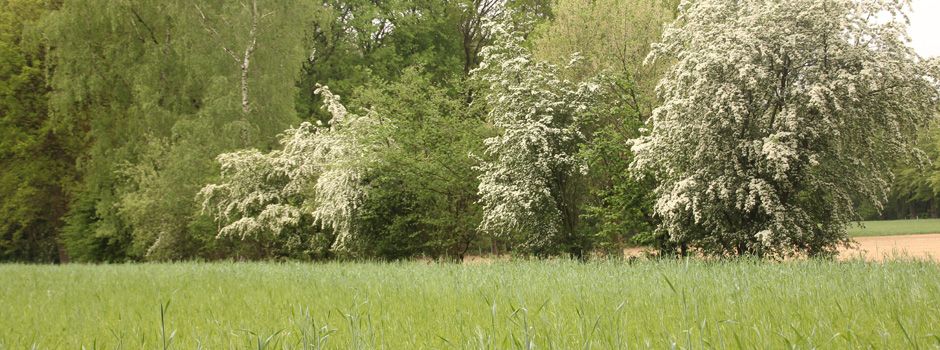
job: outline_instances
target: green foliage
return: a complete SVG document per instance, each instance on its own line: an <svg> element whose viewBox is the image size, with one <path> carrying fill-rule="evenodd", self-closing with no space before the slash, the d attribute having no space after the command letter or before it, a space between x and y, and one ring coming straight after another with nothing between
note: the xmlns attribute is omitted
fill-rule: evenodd
<svg viewBox="0 0 940 350"><path fill-rule="evenodd" d="M629 169L633 154L628 145L629 140L639 135L639 130L642 125L641 119L632 107L624 106L619 98L611 98L612 92L597 100L601 101L593 114L597 117L587 122L587 128L593 130L590 141L582 147L581 155L588 164L588 174L584 177L585 185L589 192L585 200L583 217L585 229L591 232L596 246L613 254L619 254L619 250L629 245L656 245L648 238L655 225L652 213L652 206L654 198L652 191L654 183L651 178L637 180ZM619 83L611 83L616 87Z"/></svg>
<svg viewBox="0 0 940 350"><path fill-rule="evenodd" d="M0 259L48 261L66 258L66 251L80 261L110 261L234 256L259 257L315 251L322 257L323 248L295 234L273 239L276 243L260 239L217 238L212 218L202 215L193 195L206 183L220 176L212 161L219 153L251 147L265 151L276 145L276 135L302 118L327 119L319 107L323 101L313 92L316 83L327 83L346 95L407 79L428 89L426 94L442 113L454 129L440 135L414 117L427 112L376 100L363 92L363 103L384 103L389 110L412 119L402 129L430 136L407 141L434 142L452 139L454 130L475 130L462 124L476 120L468 105L473 95L464 78L479 61L479 50L491 40L480 24L509 6L526 19L547 19L551 10L545 0L376 1L360 0L330 0L319 4L300 1L168 1L164 2L4 0L0 20L0 98L2 149L0 180ZM417 203L415 217L425 233L440 236L421 243L420 254L452 255L465 250L475 233L467 228L475 218L470 171L461 171L459 176L436 185L417 176L406 179ZM438 159L459 159L454 169L469 169L467 154L477 144L457 135L461 142L440 152ZM417 145L403 144L401 155L391 154L383 169L399 173L408 158ZM371 178L382 188L403 188L374 173ZM449 214L432 213L450 204ZM426 193L446 188L439 198ZM420 74L407 73L408 67L420 67ZM421 75L420 81L402 76Z"/></svg>
<svg viewBox="0 0 940 350"><path fill-rule="evenodd" d="M916 144L922 153L920 158L910 162L897 162L894 172L895 177L891 191L883 209L878 211L868 207L862 207L869 210L869 217L885 219L902 219L907 218L940 217L940 129L934 124L932 128L922 130L917 136Z"/></svg>
<svg viewBox="0 0 940 350"><path fill-rule="evenodd" d="M476 228L481 210L477 204L477 173L473 167L475 162L468 154L481 152L482 140L489 132L478 113L464 102L465 94L432 82L433 75L420 68L408 68L398 82L360 90L356 99L357 103L373 108L392 122L390 138L393 146L384 151L376 168L371 171L370 188L374 196L367 201L362 224L369 228L367 235L386 242L372 245L372 249L401 251L394 254L368 254L388 258L423 255L434 257L462 258L479 238Z"/></svg>
<svg viewBox="0 0 940 350"><path fill-rule="evenodd" d="M324 121L328 116L318 108L322 101L313 93L316 84L326 85L340 95L349 96L361 87L369 87L397 81L408 68L420 66L431 83L447 89L449 94L462 92L473 95L459 84L480 61L479 51L493 40L482 27L483 21L503 12L503 6L513 9L521 21L534 24L550 17L551 9L547 0L395 0L378 2L369 0L330 0L325 2L306 40L309 57L304 66L296 107L302 116L312 115Z"/></svg>
<svg viewBox="0 0 940 350"><path fill-rule="evenodd" d="M52 66L48 61L49 46L41 33L44 16L57 7L55 2L33 0L1 0L0 5L0 261L8 260L46 262L67 260L62 250L59 232L63 224L62 219L69 201L68 190L76 175L73 165L75 154L73 135L57 128L48 112L47 103L50 90L47 79Z"/></svg>
<svg viewBox="0 0 940 350"><path fill-rule="evenodd" d="M98 260L102 254L86 252L86 248L115 245L105 250L124 253L132 259L178 259L203 255L203 244L216 235L212 231L196 231L200 220L194 196L203 183L217 174L211 160L222 151L239 147L271 145L272 136L297 120L293 107L294 83L304 57L302 49L303 28L295 25L311 15L311 10L295 2L260 6L257 14L231 2L204 2L197 8L191 2L131 3L120 1L66 2L50 22L48 34L55 48L56 67L52 107L62 124L85 131L85 147L80 165L84 177L75 204L70 216L70 239L79 260ZM226 52L240 51L256 39L258 48L252 52L249 70ZM249 111L242 110L240 82L247 82ZM257 21L255 34L244 33Z"/></svg>
<svg viewBox="0 0 940 350"><path fill-rule="evenodd" d="M619 84L620 89L615 91L624 104L631 106L643 119L648 118L656 102L654 88L669 62L659 62L643 63L652 46L661 38L663 26L674 18L679 0L595 0L591 1L575 0L554 0L553 19L538 27L533 36L532 45L536 57L558 64L565 64L573 53L578 53L584 57L584 62L568 73L575 79L585 79L604 73L628 84Z"/></svg>
<svg viewBox="0 0 940 350"><path fill-rule="evenodd" d="M465 5L474 0L443 1L431 0L410 1L400 0L377 2L365 0L331 0L326 2L305 42L309 55L303 69L303 76L298 83L300 87L297 108L301 115L313 115L324 121L328 116L318 109L321 101L313 92L317 83L330 86L332 90L343 96L350 96L357 88L397 80L407 67L420 65L430 74L433 82L441 84L463 75L465 64L464 49L465 41L474 39L463 37L458 29L471 15Z"/></svg>
<svg viewBox="0 0 940 350"><path fill-rule="evenodd" d="M612 254L619 254L622 247L637 244L656 244L649 236L655 223L652 216L652 190L654 183L650 179L636 180L628 169L634 157L627 141L640 135L640 130L657 102L653 89L668 64L664 63L642 64L652 45L660 38L663 25L673 18L678 1L637 1L607 0L597 1L559 0L554 2L553 19L540 25L534 33L531 43L535 57L559 64L567 64L572 54L579 53L584 61L563 73L572 79L586 79L603 74L604 94L597 98L590 118L581 122L587 140L582 147L581 154L589 172L581 180L582 221L579 230L590 236L590 243Z"/></svg>

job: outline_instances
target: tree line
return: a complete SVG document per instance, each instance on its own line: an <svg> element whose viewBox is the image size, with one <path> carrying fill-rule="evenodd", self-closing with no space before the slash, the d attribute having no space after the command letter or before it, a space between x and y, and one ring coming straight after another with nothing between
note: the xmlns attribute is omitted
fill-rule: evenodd
<svg viewBox="0 0 940 350"><path fill-rule="evenodd" d="M826 253L845 240L844 224L866 216L935 216L937 143L927 120L936 110L936 86L914 84L916 76L934 74L914 60L901 42L889 41L875 49L827 42L842 32L821 30L854 24L833 14L861 14L904 9L885 1L864 9L841 0L827 8L781 4L766 11L754 4L727 6L729 12L714 11L723 0L554 0L350 0L140 1L0 0L0 261L99 262L202 259L460 259L470 254L587 255L602 252L617 254L628 245L654 245L665 254L687 254L690 249L717 255ZM722 151L726 135L740 124L716 122L737 114L787 115L793 120L835 123L812 137L791 123L769 121L769 129L753 124ZM814 66L820 56L847 75L894 77L905 93L870 86L874 80L830 80L828 70L798 69L797 61ZM696 187L693 193L733 192L765 179L776 203L759 196L687 196L691 177L725 187ZM714 56L706 33L748 33L749 48L760 47L759 57L730 45L722 56ZM799 79L779 79L783 71L824 84L852 82L859 91L813 96ZM748 26L733 19L749 18L765 24L776 16L801 19L772 36L765 26ZM850 112L832 106L857 100L860 93L874 93L883 105L853 105ZM703 93L719 91L731 84L743 86L709 106ZM888 155L910 149L907 141L918 141L917 163ZM763 86L732 74L744 63L755 65L746 74L762 77ZM718 146L709 156L684 158L702 144ZM757 171L735 178L729 163ZM886 25L861 32L887 38ZM787 45L794 35L806 35L805 46ZM894 189L887 193L864 192L875 186ZM730 111L723 106L750 103L751 107ZM888 119L862 118L892 110ZM847 136L827 143L833 129ZM866 168L853 165L857 161L878 162ZM675 202L702 204L676 209ZM751 94L789 91L787 96ZM699 110L680 102L698 100ZM714 133L702 133L703 119ZM811 105L821 98L835 104ZM741 46L743 38L724 38ZM855 143L861 153L846 152ZM690 86L692 81L716 84Z"/></svg>

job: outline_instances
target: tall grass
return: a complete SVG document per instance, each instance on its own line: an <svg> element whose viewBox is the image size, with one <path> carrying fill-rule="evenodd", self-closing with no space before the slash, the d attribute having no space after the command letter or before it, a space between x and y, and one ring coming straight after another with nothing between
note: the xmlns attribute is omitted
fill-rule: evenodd
<svg viewBox="0 0 940 350"><path fill-rule="evenodd" d="M867 263L802 261L785 263L673 261L580 263L568 261L504 262L485 265L444 265L416 263L359 263L299 264L253 263L40 266L0 265L0 348L203 349L243 348L262 349L319 349L518 348L535 349L670 348L935 348L940 346L940 265L922 262Z"/></svg>

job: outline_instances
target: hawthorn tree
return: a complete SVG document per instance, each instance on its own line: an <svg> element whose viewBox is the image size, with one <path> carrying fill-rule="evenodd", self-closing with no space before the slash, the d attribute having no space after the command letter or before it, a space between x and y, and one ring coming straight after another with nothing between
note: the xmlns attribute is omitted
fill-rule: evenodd
<svg viewBox="0 0 940 350"><path fill-rule="evenodd" d="M577 83L561 78L560 67L535 59L523 45L524 38L513 23L509 14L503 14L498 19L488 22L487 28L493 37L493 44L483 49L481 66L473 72L474 77L484 84L487 92L484 99L488 112L487 119L498 131L498 135L484 139L484 158L478 168L481 172L479 188L483 212L480 230L498 237L510 239L519 250L539 254L547 254L560 246L568 245L569 251L577 255L581 253L574 233L579 215L572 197L572 185L576 176L584 171L583 164L577 156L578 147L583 138L577 122L588 113L592 98L599 88L598 84L591 82Z"/></svg>
<svg viewBox="0 0 940 350"><path fill-rule="evenodd" d="M879 208L890 186L892 165L897 158L914 154L913 134L936 115L938 96L938 64L920 59L907 44L906 2L889 0L699 0L682 2L678 19L669 26L647 60L676 60L657 88L663 104L654 111L649 134L634 140L634 170L653 173L659 181L655 211L662 221L658 231L679 254L693 250L709 255L752 255L770 257L831 255L849 241L845 225L858 218L856 203L867 202Z"/></svg>
<svg viewBox="0 0 940 350"><path fill-rule="evenodd" d="M340 103L340 97L331 93L327 87L319 87L317 93L324 97L325 107L332 117L329 126L319 127L307 122L284 132L280 141L282 148L266 153L252 149L223 154L218 157L223 177L219 183L206 185L199 193L204 210L211 212L222 225L218 236L236 236L242 238L261 235L279 235L292 232L299 237L309 236L316 222L332 231L330 250L347 251L356 237L355 220L357 210L367 195L368 189L364 184L363 176L375 159L375 149L383 145L372 141L379 138L381 119L370 111L362 115L351 113Z"/></svg>

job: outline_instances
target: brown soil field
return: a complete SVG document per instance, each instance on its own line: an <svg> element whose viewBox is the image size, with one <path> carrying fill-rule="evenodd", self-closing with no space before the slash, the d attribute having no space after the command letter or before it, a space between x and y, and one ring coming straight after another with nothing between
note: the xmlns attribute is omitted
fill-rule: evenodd
<svg viewBox="0 0 940 350"><path fill-rule="evenodd" d="M931 259L936 261L940 261L940 234L919 234L917 235L879 236L863 237L856 237L857 246L853 248L843 250L839 257L843 259L849 259L861 256L867 260L878 261L894 257L922 259Z"/></svg>
<svg viewBox="0 0 940 350"><path fill-rule="evenodd" d="M869 261L883 261L890 258L915 259L928 259L940 262L940 233L936 234L926 234L858 237L854 238L856 242L855 247L844 249L840 252L839 258L844 260L856 258L860 256ZM643 257L647 252L648 248L626 248L624 252L625 257Z"/></svg>
<svg viewBox="0 0 940 350"><path fill-rule="evenodd" d="M932 234L856 237L856 243L854 247L841 250L839 258L845 260L856 258L860 256L869 261L882 261L888 258L902 258L929 259L940 262L940 233ZM466 256L463 263L474 264L486 264L501 260L510 260L511 258L507 256L495 258L491 256ZM649 248L635 247L623 249L624 257L629 258L643 258L649 252Z"/></svg>

